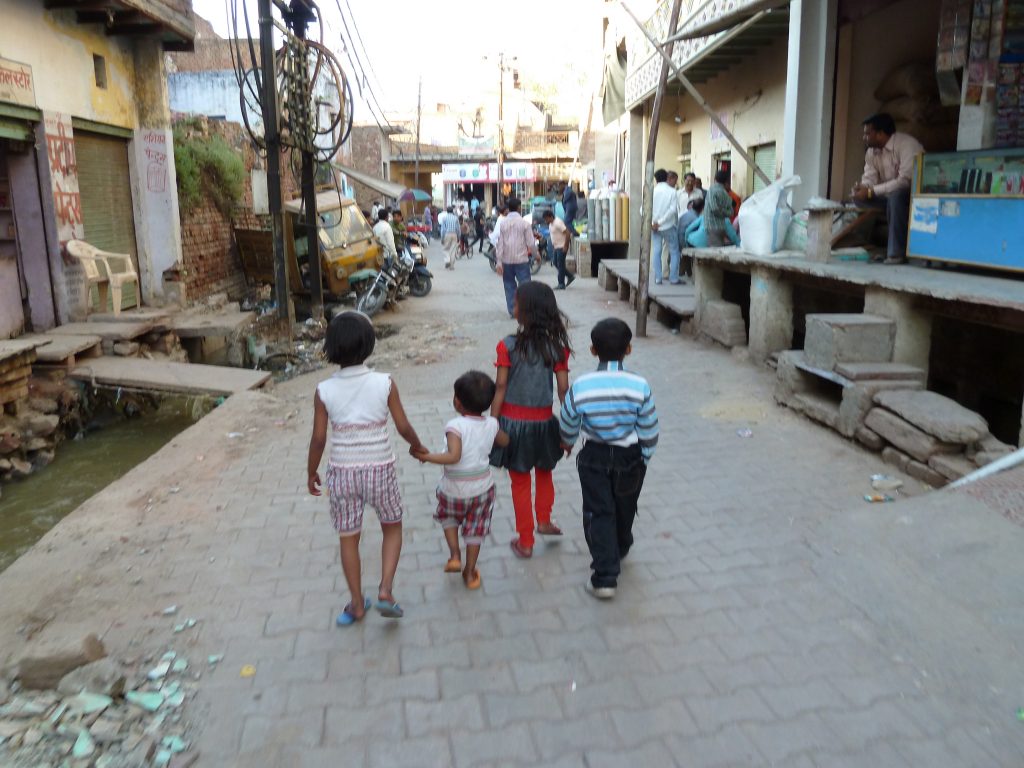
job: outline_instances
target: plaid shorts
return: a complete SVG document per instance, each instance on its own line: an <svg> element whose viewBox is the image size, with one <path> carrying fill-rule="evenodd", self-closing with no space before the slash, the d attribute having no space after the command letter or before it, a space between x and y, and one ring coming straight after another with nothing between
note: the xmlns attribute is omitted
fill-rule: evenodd
<svg viewBox="0 0 1024 768"><path fill-rule="evenodd" d="M481 544L485 536L489 533L495 498L495 488L493 484L486 492L477 496L465 498L448 496L440 490L436 492L438 504L434 518L445 528L461 525L463 538L467 544Z"/></svg>
<svg viewBox="0 0 1024 768"><path fill-rule="evenodd" d="M340 535L350 535L358 533L362 526L364 506L368 503L375 508L381 525L400 523L403 516L403 507L394 463L384 465L357 467L328 467L325 484L330 498L330 514L333 527Z"/></svg>

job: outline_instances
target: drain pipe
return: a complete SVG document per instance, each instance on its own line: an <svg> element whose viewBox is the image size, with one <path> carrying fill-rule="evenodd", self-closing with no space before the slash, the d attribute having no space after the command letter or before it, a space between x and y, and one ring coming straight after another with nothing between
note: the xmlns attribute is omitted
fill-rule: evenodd
<svg viewBox="0 0 1024 768"><path fill-rule="evenodd" d="M945 486L945 489L950 490L965 486L978 480L980 480L1004 470L1012 468L1024 462L1024 447L1023 447L963 477L950 485Z"/></svg>

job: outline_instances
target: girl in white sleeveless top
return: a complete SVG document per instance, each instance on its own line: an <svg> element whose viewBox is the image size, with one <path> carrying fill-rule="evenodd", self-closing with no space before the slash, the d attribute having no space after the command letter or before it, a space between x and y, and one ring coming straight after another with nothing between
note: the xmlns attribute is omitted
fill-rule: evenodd
<svg viewBox="0 0 1024 768"><path fill-rule="evenodd" d="M390 414L400 435L416 450L423 450L422 444L407 418L396 386L389 375L372 371L364 363L374 349L375 337L371 321L360 312L345 312L332 319L326 334L325 351L328 360L340 366L340 370L317 386L314 402L314 420L308 460L308 491L315 496L321 495L321 480L317 470L329 437L330 447L326 479L332 524L339 535L342 567L352 599L335 620L339 626L348 626L362 619L373 604L384 617L399 618L404 614L391 592L401 550L403 509L395 467L396 458L390 442L387 419ZM362 594L359 546L364 506L368 503L374 507L382 527L382 575L376 602Z"/></svg>

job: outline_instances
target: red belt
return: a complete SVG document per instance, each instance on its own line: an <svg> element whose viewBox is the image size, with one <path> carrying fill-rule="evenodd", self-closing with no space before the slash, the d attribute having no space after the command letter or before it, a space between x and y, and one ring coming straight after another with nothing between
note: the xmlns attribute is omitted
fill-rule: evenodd
<svg viewBox="0 0 1024 768"><path fill-rule="evenodd" d="M501 415L511 419L530 421L546 421L553 416L551 407L533 407L507 403L502 403Z"/></svg>

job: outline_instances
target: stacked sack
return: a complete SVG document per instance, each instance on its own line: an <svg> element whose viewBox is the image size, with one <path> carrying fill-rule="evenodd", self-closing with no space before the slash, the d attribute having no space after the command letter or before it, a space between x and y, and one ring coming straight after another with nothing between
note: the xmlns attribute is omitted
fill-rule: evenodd
<svg viewBox="0 0 1024 768"><path fill-rule="evenodd" d="M897 131L913 136L930 152L951 151L956 149L959 114L959 106L944 107L940 100L935 69L932 63L924 61L904 64L890 71L875 91L875 96L881 103L878 112L891 114L895 121Z"/></svg>

